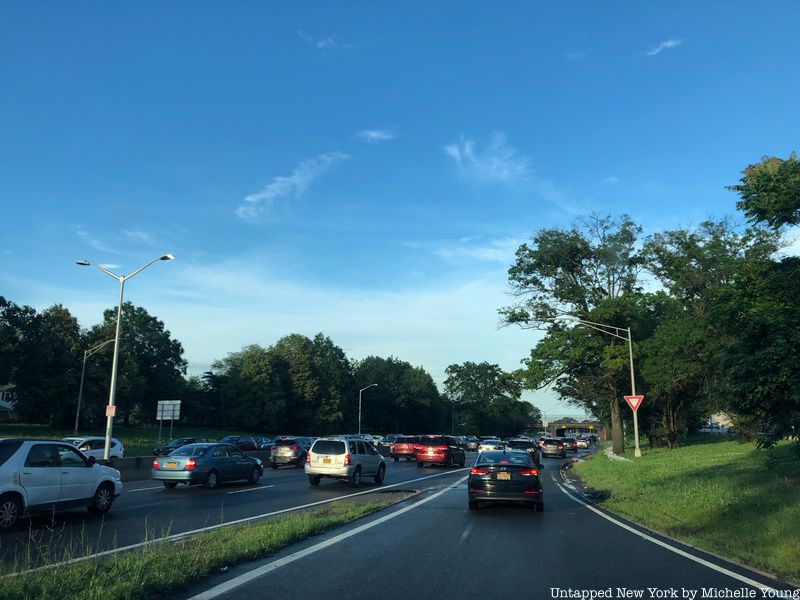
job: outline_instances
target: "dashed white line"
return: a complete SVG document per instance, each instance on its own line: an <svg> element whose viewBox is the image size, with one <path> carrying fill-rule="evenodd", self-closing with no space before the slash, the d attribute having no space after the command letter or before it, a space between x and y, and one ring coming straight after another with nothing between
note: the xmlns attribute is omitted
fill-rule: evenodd
<svg viewBox="0 0 800 600"><path fill-rule="evenodd" d="M228 495L255 491L272 488L276 487L273 485L268 485L266 486L261 486L257 487L238 490L231 491L226 493Z"/></svg>

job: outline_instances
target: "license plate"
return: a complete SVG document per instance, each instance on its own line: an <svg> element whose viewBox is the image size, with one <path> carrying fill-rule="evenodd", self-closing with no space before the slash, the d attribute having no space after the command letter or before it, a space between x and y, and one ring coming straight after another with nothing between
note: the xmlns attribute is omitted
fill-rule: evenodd
<svg viewBox="0 0 800 600"><path fill-rule="evenodd" d="M175 462L170 462L166 464L167 468L173 468L177 467L177 463Z"/></svg>
<svg viewBox="0 0 800 600"><path fill-rule="evenodd" d="M501 472L497 474L497 479L500 480L510 480L511 478L511 474L507 472Z"/></svg>
<svg viewBox="0 0 800 600"><path fill-rule="evenodd" d="M322 464L331 464L331 462L332 462L330 458L324 458L322 462L324 463Z"/></svg>

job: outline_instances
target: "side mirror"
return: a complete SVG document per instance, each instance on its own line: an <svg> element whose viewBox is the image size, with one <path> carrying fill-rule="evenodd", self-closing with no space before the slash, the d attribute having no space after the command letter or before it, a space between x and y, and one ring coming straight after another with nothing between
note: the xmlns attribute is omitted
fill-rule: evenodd
<svg viewBox="0 0 800 600"><path fill-rule="evenodd" d="M88 466L90 467L96 464L96 459L94 456L90 456L89 458L88 456Z"/></svg>

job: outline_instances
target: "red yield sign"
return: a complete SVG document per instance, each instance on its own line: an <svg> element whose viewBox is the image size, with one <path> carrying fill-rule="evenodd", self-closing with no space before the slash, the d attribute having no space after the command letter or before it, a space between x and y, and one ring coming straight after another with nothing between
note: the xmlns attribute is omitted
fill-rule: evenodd
<svg viewBox="0 0 800 600"><path fill-rule="evenodd" d="M637 411L643 401L644 396L640 395L636 395L632 396L624 396L624 398L634 413Z"/></svg>

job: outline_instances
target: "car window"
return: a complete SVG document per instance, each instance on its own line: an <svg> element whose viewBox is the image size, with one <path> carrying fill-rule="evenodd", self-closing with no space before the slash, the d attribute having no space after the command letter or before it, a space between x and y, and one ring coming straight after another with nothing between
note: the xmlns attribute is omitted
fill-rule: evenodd
<svg viewBox="0 0 800 600"><path fill-rule="evenodd" d="M526 466L531 465L531 461L527 454L519 453L512 453L492 452L490 453L484 453L481 457L480 464L498 465L502 465L506 464L511 465L521 465Z"/></svg>
<svg viewBox="0 0 800 600"><path fill-rule="evenodd" d="M22 444L22 440L5 440L0 443L0 466L4 464L20 447Z"/></svg>
<svg viewBox="0 0 800 600"><path fill-rule="evenodd" d="M362 455L366 454L366 452L364 442L360 441L357 441L357 454L361 454Z"/></svg>
<svg viewBox="0 0 800 600"><path fill-rule="evenodd" d="M312 452L316 454L333 455L340 455L345 454L345 443L341 441L331 440L318 440L312 448Z"/></svg>
<svg viewBox="0 0 800 600"><path fill-rule="evenodd" d="M35 444L29 451L25 464L26 467L59 467L59 462L58 453L54 445L50 444Z"/></svg>
<svg viewBox="0 0 800 600"><path fill-rule="evenodd" d="M204 454L208 450L209 446L205 445L200 445L196 446L192 445L193 446L184 446L174 451L169 455L174 456L198 456Z"/></svg>
<svg viewBox="0 0 800 600"><path fill-rule="evenodd" d="M230 457L241 458L239 457L244 457L245 455L242 451L237 448L231 447L230 447L226 450L228 450L228 454Z"/></svg>
<svg viewBox="0 0 800 600"><path fill-rule="evenodd" d="M415 438L414 437L406 436L402 436L397 438L396 437L395 443L402 444L414 443L415 442Z"/></svg>
<svg viewBox="0 0 800 600"><path fill-rule="evenodd" d="M367 453L367 454L374 455L378 454L377 450L376 450L372 444L366 442L365 446Z"/></svg>
<svg viewBox="0 0 800 600"><path fill-rule="evenodd" d="M297 445L297 442L298 443L296 439L282 439L277 441L276 445L279 446L285 446L283 447Z"/></svg>
<svg viewBox="0 0 800 600"><path fill-rule="evenodd" d="M59 445L57 449L60 463L62 467L82 467L86 466L85 459L74 448L64 445Z"/></svg>
<svg viewBox="0 0 800 600"><path fill-rule="evenodd" d="M352 454L356 454L357 452L356 446L356 442L352 441L348 441L349 453Z"/></svg>
<svg viewBox="0 0 800 600"><path fill-rule="evenodd" d="M417 443L423 446L437 446L446 445L444 438L439 436L434 436L432 437L425 437L419 438Z"/></svg>
<svg viewBox="0 0 800 600"><path fill-rule="evenodd" d="M227 446L219 446L215 448L213 455L216 458L227 457L229 456L229 452Z"/></svg>

